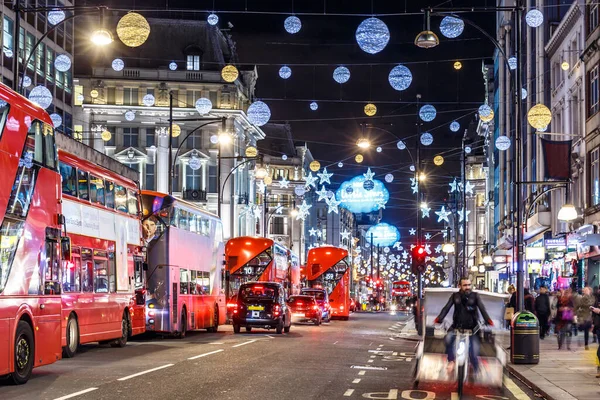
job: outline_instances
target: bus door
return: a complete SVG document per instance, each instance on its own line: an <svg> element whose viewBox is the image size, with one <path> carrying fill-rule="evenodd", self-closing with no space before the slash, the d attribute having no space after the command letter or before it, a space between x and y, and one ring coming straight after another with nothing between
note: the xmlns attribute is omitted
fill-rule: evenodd
<svg viewBox="0 0 600 400"><path fill-rule="evenodd" d="M130 304L132 329L132 335L143 333L145 330L145 297L146 287L143 258L138 256L128 257L128 263L130 259L133 264L133 280L132 284L135 294L132 300L131 306Z"/></svg>

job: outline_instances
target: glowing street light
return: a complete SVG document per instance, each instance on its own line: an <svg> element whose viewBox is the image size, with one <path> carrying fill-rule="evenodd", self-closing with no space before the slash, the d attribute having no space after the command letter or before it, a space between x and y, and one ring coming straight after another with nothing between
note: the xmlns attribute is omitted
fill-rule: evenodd
<svg viewBox="0 0 600 400"><path fill-rule="evenodd" d="M364 138L360 138L356 143L359 148L364 149L368 149L371 145L370 141L368 139Z"/></svg>
<svg viewBox="0 0 600 400"><path fill-rule="evenodd" d="M559 221L569 222L574 220L578 218L577 210L573 204L564 204L559 211L557 217Z"/></svg>

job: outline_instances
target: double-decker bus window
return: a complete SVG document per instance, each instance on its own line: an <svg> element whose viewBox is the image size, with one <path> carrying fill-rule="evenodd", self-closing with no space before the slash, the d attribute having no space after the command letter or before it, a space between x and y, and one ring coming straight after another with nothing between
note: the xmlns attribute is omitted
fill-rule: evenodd
<svg viewBox="0 0 600 400"><path fill-rule="evenodd" d="M134 261L134 271L135 277L134 275L135 280L134 285L135 283L135 289L140 289L144 287L143 274L143 266L144 264L142 259L135 256Z"/></svg>
<svg viewBox="0 0 600 400"><path fill-rule="evenodd" d="M93 258L94 268L94 291L97 293L109 293L109 284L108 261L108 256L106 252L102 251L95 250Z"/></svg>
<svg viewBox="0 0 600 400"><path fill-rule="evenodd" d="M190 231L194 233L199 233L198 226L198 221L199 217L196 214L190 213L189 223Z"/></svg>
<svg viewBox="0 0 600 400"><path fill-rule="evenodd" d="M94 292L94 268L92 260L92 253L91 249L83 248L81 251L82 273L82 288L83 292L90 293Z"/></svg>
<svg viewBox="0 0 600 400"><path fill-rule="evenodd" d="M62 280L63 284L62 285L64 292L81 292L81 260L79 250L80 249L72 248L72 260L63 261L64 269L63 267Z"/></svg>
<svg viewBox="0 0 600 400"><path fill-rule="evenodd" d="M0 137L1 137L5 127L9 111L10 106L9 105L6 101L2 100L0 100Z"/></svg>
<svg viewBox="0 0 600 400"><path fill-rule="evenodd" d="M90 201L95 204L103 205L105 204L104 187L104 182L102 178L99 178L90 174L89 176L90 186Z"/></svg>
<svg viewBox="0 0 600 400"><path fill-rule="evenodd" d="M339 281L340 281L347 270L348 266L344 260L341 260L335 265L329 269L315 280L314 279L314 283L321 284L322 288L327 290L331 294L333 290L337 285Z"/></svg>
<svg viewBox="0 0 600 400"><path fill-rule="evenodd" d="M136 192L132 190L128 190L127 193L127 201L128 211L130 215L132 215L137 216L138 214L139 209L138 200Z"/></svg>
<svg viewBox="0 0 600 400"><path fill-rule="evenodd" d="M88 172L80 170L77 171L78 181L78 194L80 199L85 200L89 200L89 191Z"/></svg>
<svg viewBox="0 0 600 400"><path fill-rule="evenodd" d="M190 294L195 295L201 294L200 293L200 287L197 283L197 279L199 274L201 277L201 272L198 272L194 270L190 271L191 275L190 282Z"/></svg>
<svg viewBox="0 0 600 400"><path fill-rule="evenodd" d="M201 294L207 295L210 294L210 273L208 272L202 272ZM200 272L197 273L200 274Z"/></svg>
<svg viewBox="0 0 600 400"><path fill-rule="evenodd" d="M25 158L30 153L32 157L31 160L43 166L44 160L44 154L43 149L44 141L42 129L42 123L36 120L31 123L28 133L26 145L27 147L26 152L24 156Z"/></svg>
<svg viewBox="0 0 600 400"><path fill-rule="evenodd" d="M107 208L114 209L115 207L114 187L114 183L109 181L105 181L105 204Z"/></svg>
<svg viewBox="0 0 600 400"><path fill-rule="evenodd" d="M45 249L45 261L46 261L44 277L44 294L49 295L53 295L60 294L60 282L59 278L60 272L60 268L59 245L57 241L53 239L47 239Z"/></svg>
<svg viewBox="0 0 600 400"><path fill-rule="evenodd" d="M18 245L19 239L23 234L23 227L24 223L21 221L12 220L8 218L5 218L0 229L0 293L2 293L7 281L11 267Z"/></svg>
<svg viewBox="0 0 600 400"><path fill-rule="evenodd" d="M62 193L76 197L77 195L77 173L76 169L70 165L63 163L59 163L59 170L61 175L62 181Z"/></svg>
<svg viewBox="0 0 600 400"><path fill-rule="evenodd" d="M180 294L189 294L189 282L190 278L189 271L186 269L180 269Z"/></svg>
<svg viewBox="0 0 600 400"><path fill-rule="evenodd" d="M108 255L108 269L109 285L109 289L110 293L115 293L116 291L116 266L115 253L113 252L109 252Z"/></svg>
<svg viewBox="0 0 600 400"><path fill-rule="evenodd" d="M123 186L115 184L114 187L115 209L118 211L126 213L128 212L127 203L127 194L126 190Z"/></svg>
<svg viewBox="0 0 600 400"><path fill-rule="evenodd" d="M189 230L189 225L188 221L189 215L188 211L181 209L180 208L178 215L177 227L180 229L185 230Z"/></svg>
<svg viewBox="0 0 600 400"><path fill-rule="evenodd" d="M43 123L44 146L44 150L45 154L44 161L44 165L52 169L56 169L57 155L55 143L54 130L50 125Z"/></svg>

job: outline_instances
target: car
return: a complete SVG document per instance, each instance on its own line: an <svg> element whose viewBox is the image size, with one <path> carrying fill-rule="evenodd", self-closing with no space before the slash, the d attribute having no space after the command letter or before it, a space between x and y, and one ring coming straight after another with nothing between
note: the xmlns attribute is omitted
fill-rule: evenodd
<svg viewBox="0 0 600 400"><path fill-rule="evenodd" d="M321 310L322 314L322 320L326 322L330 322L331 318L331 308L329 303L329 299L327 291L323 289L311 288L302 288L300 294L302 295L306 295L314 297Z"/></svg>
<svg viewBox="0 0 600 400"><path fill-rule="evenodd" d="M288 300L288 305L291 311L292 319L293 323L311 321L316 325L320 325L322 320L322 312L314 297L306 295L296 295L290 297Z"/></svg>
<svg viewBox="0 0 600 400"><path fill-rule="evenodd" d="M252 282L242 284L238 292L237 301L232 311L232 321L234 333L240 333L241 327L245 327L246 331L249 332L254 328L275 329L277 334L290 331L291 323L291 312L286 302L286 294L282 285L275 282Z"/></svg>

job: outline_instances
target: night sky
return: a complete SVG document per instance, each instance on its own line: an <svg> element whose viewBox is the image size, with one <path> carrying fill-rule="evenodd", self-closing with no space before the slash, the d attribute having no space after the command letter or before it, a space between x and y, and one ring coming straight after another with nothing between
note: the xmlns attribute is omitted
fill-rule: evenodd
<svg viewBox="0 0 600 400"><path fill-rule="evenodd" d="M413 43L416 36L423 28L422 7L482 6L495 4L493 0L437 1L402 0L284 1L259 0L159 1L119 1L111 5L121 8L134 7L148 16L166 16L165 9L183 9L187 18L206 20L206 10L214 9L220 18L219 27L226 30L229 22L234 26L229 30L237 44L238 64L242 69L257 65L259 75L255 97L268 103L272 112L271 122L290 123L295 141L307 143L315 158L335 174L332 179L334 190L342 181L365 171L369 165L379 180L390 171L396 176L394 182L387 185L392 198L384 211L384 221L399 226L404 237L415 224L415 197L409 189L411 159L406 151L396 149L397 138L407 138L406 145L414 150L417 133L417 93L422 96L421 102L433 104L439 113L432 122L422 123L420 130L433 133L435 143L421 151L429 178L423 189L432 208L431 218L424 223L440 230L434 211L438 210L447 194L451 177L460 175L460 154L450 149L460 147L460 139L484 98L482 63L491 63L494 47L482 34L467 25L463 34L456 39L447 39L439 33L440 17L431 17L431 29L440 36L441 45L432 49L419 49ZM372 14L398 14L391 16L377 16L388 25L392 39L383 51L374 55L363 52L356 43L355 32L360 22ZM413 75L412 85L406 90L399 93L389 85L387 77L392 67L400 63L409 67ZM495 12L464 15L495 36ZM364 135L372 140L374 147L363 153L366 159L360 166L354 162L357 139ZM302 21L302 30L293 35L286 32L282 22L292 13L292 9ZM331 78L336 65L346 65L352 73L349 81L341 86ZM292 78L283 81L277 71L284 63L292 68ZM376 116L367 118L362 109L369 102L376 103L378 110ZM446 161L442 167L433 166L432 159L438 153L444 154ZM460 122L462 128L456 133L450 132L449 125L454 119ZM309 103L314 100L320 105L317 111L310 111ZM452 67L457 59L464 65L459 72ZM369 124L392 132L386 133L364 125ZM111 4L105 1L87 1L86 4ZM344 167L340 169L336 164L344 159ZM375 146L383 147L382 153L376 153ZM160 13L147 11L160 8Z"/></svg>

